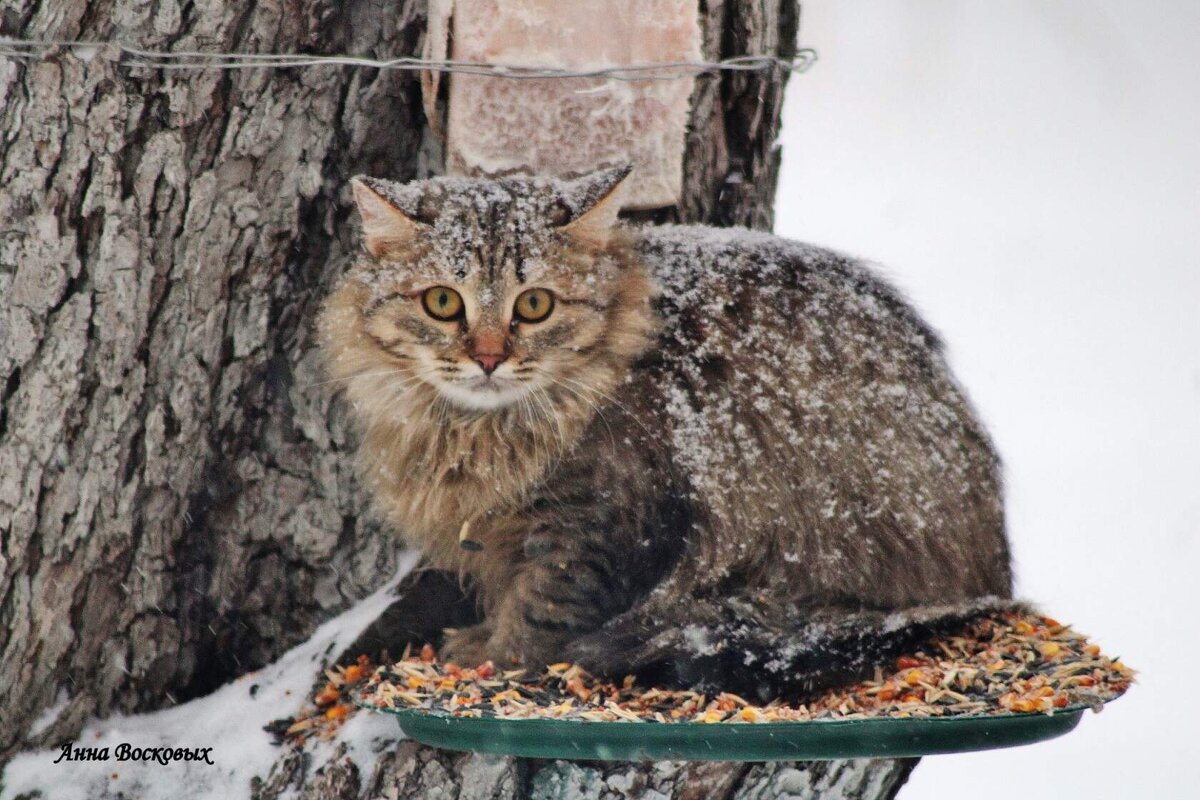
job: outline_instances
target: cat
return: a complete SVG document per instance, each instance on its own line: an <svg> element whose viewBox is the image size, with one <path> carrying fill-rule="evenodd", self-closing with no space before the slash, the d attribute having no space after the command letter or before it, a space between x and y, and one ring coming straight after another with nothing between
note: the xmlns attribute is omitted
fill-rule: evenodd
<svg viewBox="0 0 1200 800"><path fill-rule="evenodd" d="M692 226L628 227L616 218L627 169L603 169L570 181L535 176L500 179L436 178L404 184L364 176L351 181L362 224L363 252L321 310L320 339L333 379L344 388L361 439L362 472L383 517L424 556L390 620L382 620L357 644L400 648L408 638L436 638L444 609L453 609L439 656L460 664L540 665L571 660L598 674L772 696L796 696L860 677L915 644L1009 603L1012 588L999 462L988 436L947 368L939 339L897 292L865 264L834 252L757 232ZM469 602L445 600L451 585L460 585Z"/></svg>

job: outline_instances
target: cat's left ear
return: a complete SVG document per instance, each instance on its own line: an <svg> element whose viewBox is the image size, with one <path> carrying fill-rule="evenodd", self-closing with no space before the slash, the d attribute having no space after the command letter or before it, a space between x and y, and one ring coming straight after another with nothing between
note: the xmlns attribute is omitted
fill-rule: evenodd
<svg viewBox="0 0 1200 800"><path fill-rule="evenodd" d="M392 250L400 248L411 242L425 226L409 217L381 193L382 187L373 179L362 176L350 180L355 200L361 216L364 246L372 256L379 257Z"/></svg>
<svg viewBox="0 0 1200 800"><path fill-rule="evenodd" d="M623 203L624 188L632 169L630 165L594 171L569 183L564 201L577 210L574 218L562 227L563 232L583 243L601 247L607 245Z"/></svg>

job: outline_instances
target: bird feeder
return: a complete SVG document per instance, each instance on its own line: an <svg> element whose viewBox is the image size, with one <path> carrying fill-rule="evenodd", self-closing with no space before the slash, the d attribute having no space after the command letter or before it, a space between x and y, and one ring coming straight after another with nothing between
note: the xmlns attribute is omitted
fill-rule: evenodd
<svg viewBox="0 0 1200 800"><path fill-rule="evenodd" d="M635 677L606 682L569 663L554 664L537 675L525 669L503 670L488 662L472 669L437 662L432 646L423 647L421 656L382 666L349 698L360 705L395 715L406 736L440 748L547 759L755 761L909 757L1000 748L1034 743L1066 734L1078 725L1084 712L1120 697L1133 681L1133 671L1070 628L1038 614L996 613L955 635L937 637L889 666L879 665L875 678L813 695L799 703L774 700L762 705L732 693L638 685Z"/></svg>
<svg viewBox="0 0 1200 800"><path fill-rule="evenodd" d="M1002 748L1034 743L1064 735L1077 727L1086 708L1073 708L1051 715L1014 714L1003 716L927 718L886 718L770 723L756 725L676 723L662 725L634 722L596 722L531 719L466 718L392 709L380 709L397 716L401 728L408 738L438 748L547 759L740 761L823 760L858 758L901 758Z"/></svg>

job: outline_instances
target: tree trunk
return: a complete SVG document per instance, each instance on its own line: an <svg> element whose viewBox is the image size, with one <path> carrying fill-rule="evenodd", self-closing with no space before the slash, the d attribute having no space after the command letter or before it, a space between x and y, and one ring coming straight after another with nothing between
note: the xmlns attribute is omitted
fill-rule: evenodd
<svg viewBox="0 0 1200 800"><path fill-rule="evenodd" d="M361 776L356 765L340 747L326 764L314 773L299 752L293 751L280 760L266 781L255 781L252 800L275 800L291 787L299 788L300 800L398 800L402 798L459 797L463 800L552 800L640 798L670 798L674 800L767 800L774 797L801 800L835 797L845 800L881 800L894 797L916 764L918 759L748 763L720 762L668 762L648 763L551 761L507 758L471 753L452 753L402 741L393 751L382 755L370 776Z"/></svg>
<svg viewBox="0 0 1200 800"><path fill-rule="evenodd" d="M394 571L394 537L360 520L364 502L351 473L346 427L313 357L311 321L351 240L346 179L358 171L416 177L424 123L415 74L346 68L215 71L165 71L124 67L107 48L86 61L71 51L22 62L0 59L0 332L0 599L0 709L0 754L11 752L38 713L65 691L71 702L31 744L71 737L86 716L180 702L266 663ZM402 54L416 53L424 27L424 2L286 3L63 0L7 0L0 33L29 39L117 40L155 49Z"/></svg>
<svg viewBox="0 0 1200 800"><path fill-rule="evenodd" d="M317 624L391 575L397 554L394 536L369 521L351 466L354 443L339 405L332 402L314 353L312 320L354 241L346 179L359 171L406 180L441 170L440 146L425 124L416 74L348 67L194 72L129 67L112 47L89 54L69 50L23 60L0 59L0 593L0 763L20 747L58 745L76 735L86 717L180 703L268 662L307 636ZM0 12L0 35L26 39L120 41L151 49L416 55L426 23L424 0L293 0L285 4L124 0L8 0ZM592 765L452 755L402 742L363 783L353 764L331 763L318 773L295 753L286 753L257 793L272 798L272 786L294 786L311 798L402 796L420 786L493 786L480 796L557 796L568 786L603 786L617 797L649 785L670 796L772 796L800 787L862 786L853 797L891 797L913 762L851 762L781 765ZM779 155L776 143L785 73L733 73L698 79L685 163L686 185L680 208L651 217L769 228ZM707 59L748 53L793 55L798 10L790 0L702 3Z"/></svg>

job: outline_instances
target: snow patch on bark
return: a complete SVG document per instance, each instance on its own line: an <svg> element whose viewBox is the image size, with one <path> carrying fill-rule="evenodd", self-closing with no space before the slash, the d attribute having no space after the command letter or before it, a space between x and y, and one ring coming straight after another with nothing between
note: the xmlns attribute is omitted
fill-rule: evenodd
<svg viewBox="0 0 1200 800"><path fill-rule="evenodd" d="M416 562L415 552L403 557L400 570L390 582L342 614L320 626L307 641L284 654L276 663L241 677L209 695L172 708L143 714L89 720L74 746L108 750L108 760L57 761L62 749L27 752L16 757L5 769L0 800L10 800L37 792L55 800L92 800L109 797L136 797L145 800L173 800L180 797L217 800L249 796L251 778L265 776L282 752L263 727L272 720L295 713L307 700L316 675L358 637L394 600L392 589ZM401 735L393 719L384 715L360 713L346 723L333 741L317 744L312 755L316 764L326 762L340 742L365 774L371 774L383 742L390 745ZM163 765L152 761L117 761L116 749L125 742L134 748L211 748L211 766L203 761L181 761Z"/></svg>

